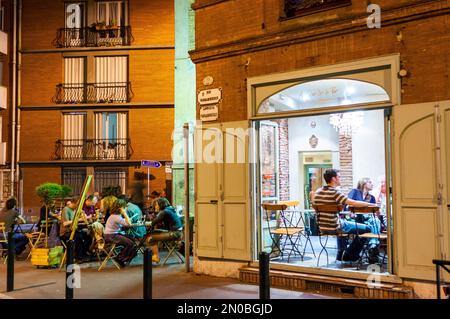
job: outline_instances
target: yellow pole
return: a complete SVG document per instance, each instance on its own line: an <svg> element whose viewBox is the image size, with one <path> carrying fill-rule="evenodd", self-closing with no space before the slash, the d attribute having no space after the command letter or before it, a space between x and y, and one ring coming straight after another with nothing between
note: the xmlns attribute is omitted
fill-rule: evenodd
<svg viewBox="0 0 450 319"><path fill-rule="evenodd" d="M83 188L83 192L81 197L78 203L78 207L73 219L72 224L72 231L71 233L70 240L73 240L75 235L75 231L77 230L78 220L81 213L84 202L86 198L87 192L88 190L93 177L93 175L88 175L86 178Z"/></svg>

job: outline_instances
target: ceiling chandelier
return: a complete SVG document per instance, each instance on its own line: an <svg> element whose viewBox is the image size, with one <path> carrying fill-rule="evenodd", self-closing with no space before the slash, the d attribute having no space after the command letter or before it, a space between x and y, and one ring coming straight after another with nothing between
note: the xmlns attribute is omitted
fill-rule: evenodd
<svg viewBox="0 0 450 319"><path fill-rule="evenodd" d="M329 121L332 126L340 133L347 137L351 137L351 135L357 132L361 127L364 121L363 112L360 111L356 112L339 113L331 114Z"/></svg>

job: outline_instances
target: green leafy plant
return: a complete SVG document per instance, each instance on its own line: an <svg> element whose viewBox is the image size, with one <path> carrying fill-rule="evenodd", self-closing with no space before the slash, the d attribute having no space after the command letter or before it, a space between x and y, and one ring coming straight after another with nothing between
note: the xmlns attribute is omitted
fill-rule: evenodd
<svg viewBox="0 0 450 319"><path fill-rule="evenodd" d="M56 199L63 199L67 197L72 191L71 187L66 185L61 186L60 184L54 183L44 183L36 187L36 193L38 197L39 197L46 208L46 236L45 247L48 247L48 215L49 207L54 207Z"/></svg>
<svg viewBox="0 0 450 319"><path fill-rule="evenodd" d="M36 193L44 204L44 205L48 206L52 205L55 201L56 199L60 198L60 196L62 189L61 185L60 185L56 183L46 183L42 184L36 188Z"/></svg>
<svg viewBox="0 0 450 319"><path fill-rule="evenodd" d="M72 188L70 186L66 185L61 185L61 190L59 198L62 200L63 200L68 197L69 197L72 192Z"/></svg>

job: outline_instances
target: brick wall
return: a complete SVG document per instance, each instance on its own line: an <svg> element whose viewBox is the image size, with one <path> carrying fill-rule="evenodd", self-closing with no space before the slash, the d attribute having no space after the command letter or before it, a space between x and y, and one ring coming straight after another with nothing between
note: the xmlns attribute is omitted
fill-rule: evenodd
<svg viewBox="0 0 450 319"><path fill-rule="evenodd" d="M21 134L20 157L20 161L49 161L54 153L56 140L61 138L61 113L58 111L25 111L21 113Z"/></svg>
<svg viewBox="0 0 450 319"><path fill-rule="evenodd" d="M280 200L285 201L290 200L289 174L289 140L288 119L278 120L279 130L279 182Z"/></svg>
<svg viewBox="0 0 450 319"><path fill-rule="evenodd" d="M58 28L64 28L65 24L64 5L64 1L46 0L22 0L22 46L24 50L35 49L45 49L52 48L52 42L56 37Z"/></svg>
<svg viewBox="0 0 450 319"><path fill-rule="evenodd" d="M145 159L162 160L171 160L172 144L172 134L174 123L174 109L133 109L129 111L129 133L134 151L132 159L140 161Z"/></svg>
<svg viewBox="0 0 450 319"><path fill-rule="evenodd" d="M167 103L174 103L174 50L152 50L150 51L131 51L129 61L130 68L129 72L129 76L134 94L133 102L140 103L149 102L158 103L162 102Z"/></svg>
<svg viewBox="0 0 450 319"><path fill-rule="evenodd" d="M48 105L52 104L52 98L56 92L56 85L63 82L63 59L61 53L49 53L47 54L35 54L23 55L22 63L21 86L21 105L31 105L35 106L42 105Z"/></svg>
<svg viewBox="0 0 450 319"><path fill-rule="evenodd" d="M344 35L326 31L329 27L324 23L304 32L300 26L315 22L319 17L328 16L351 28L352 20L338 20L339 14L350 9L340 9L282 22L273 23L273 32L280 32L279 37L288 37L284 45L273 44L266 38L253 38L244 30L241 37L239 29L245 26L249 15L248 11L234 11L239 1L227 1L196 11L196 29L202 31L196 34L197 51L191 54L193 61L197 63L197 89L205 89L201 79L208 75L213 76L216 87L222 87L224 96L221 106L219 122L234 121L247 119L247 99L246 78L282 72L286 72L318 66L328 65L398 53L403 67L409 72L409 76L402 79L401 85L402 93L402 104L417 103L450 99L450 71L447 66L450 53L450 46L447 45L446 34L450 28L449 20L446 15L435 16L422 20L406 20L400 24L386 24L381 29L371 30L364 28L347 31ZM212 37L220 38L215 42L224 41L229 32L240 38L240 42L236 42L229 54L227 46L205 48L213 42ZM222 24L222 17L219 13L219 7L225 18L232 19L227 23L235 25L231 28L217 31ZM420 5L425 8L446 5L444 1L434 1ZM366 5L353 1L352 9L361 11ZM270 12L267 6L276 1L266 1L266 12L275 18L277 11ZM296 34L306 39L301 43L289 43L296 40ZM315 38L309 35L322 29L324 34ZM397 14L420 9L410 6ZM397 1L380 1L382 5L394 5ZM261 9L255 5L255 16ZM218 11L210 17L205 13ZM278 35L264 34L276 39ZM265 45L263 49L255 50L260 45ZM401 31L402 35L401 40L396 34ZM255 31L252 36L261 35ZM428 62L432 55L433 63Z"/></svg>
<svg viewBox="0 0 450 319"><path fill-rule="evenodd" d="M174 0L130 0L130 23L132 27L132 32L135 40L133 44L136 45L174 45L175 40L174 9Z"/></svg>
<svg viewBox="0 0 450 319"><path fill-rule="evenodd" d="M41 205L39 197L35 193L36 187L43 183L50 182L61 183L61 167L30 167L28 168L22 168L21 171L23 181L24 205L23 207L25 216L35 215L39 215L39 210L42 205Z"/></svg>
<svg viewBox="0 0 450 319"><path fill-rule="evenodd" d="M348 194L353 187L353 168L352 145L352 137L344 135L339 132L339 153L341 184L341 192L344 194Z"/></svg>

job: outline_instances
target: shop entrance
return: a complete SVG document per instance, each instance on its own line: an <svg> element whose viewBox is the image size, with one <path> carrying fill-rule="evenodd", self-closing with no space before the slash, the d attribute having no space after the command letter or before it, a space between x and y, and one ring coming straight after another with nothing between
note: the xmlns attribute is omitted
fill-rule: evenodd
<svg viewBox="0 0 450 319"><path fill-rule="evenodd" d="M377 272L390 273L391 250L388 243L391 221L386 182L389 177L389 108L375 108L367 106L377 101L389 100L389 96L381 87L360 81L337 79L326 79L292 86L269 97L260 104L259 113L280 113L272 119L255 120L255 128L258 133L257 180L258 196L256 205L259 234L258 251L263 250L271 254L271 263L293 266L331 269L358 272L373 272L373 267L378 267ZM366 225L373 237L366 237L362 234L346 234L343 238L333 234L323 235L318 226L319 212L313 208L313 197L325 184L324 173L330 169L337 169L340 175L340 184L336 186L339 193L351 199L371 202L379 206L379 211L368 214L350 213L351 207L345 204L342 210L336 213L340 220L349 223ZM300 110L299 114L283 117L281 113ZM339 255L338 240L342 243L339 247L345 247L345 257ZM318 109L317 114L307 109ZM305 115L301 115L302 108L306 110ZM330 112L324 112L323 108L329 108ZM354 110L348 107L356 104Z"/></svg>

